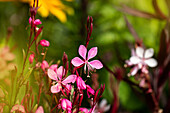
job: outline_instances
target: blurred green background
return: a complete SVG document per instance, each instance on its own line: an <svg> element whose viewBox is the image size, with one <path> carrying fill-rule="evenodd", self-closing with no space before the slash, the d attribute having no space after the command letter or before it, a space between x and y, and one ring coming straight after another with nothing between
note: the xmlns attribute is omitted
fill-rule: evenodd
<svg viewBox="0 0 170 113"><path fill-rule="evenodd" d="M124 63L122 60L129 59L130 55L130 50L129 45L134 43L134 39L127 27L124 19L124 15L125 15L143 41L147 48L154 48L156 57L159 47L159 39L161 31L165 25L165 21L161 21L156 19L146 19L129 15L116 10L124 4L132 8L147 12L154 13L154 10L152 4L152 0L76 0L72 2L67 2L63 1L64 4L71 7L74 11L74 15L67 15L67 21L63 23L55 16L51 14L47 17L41 17L41 15L37 14L37 18L41 20L44 27L43 32L42 39L46 39L50 42L50 46L48 49L46 61L54 60L56 62L61 59L64 51L68 55L69 61L76 56L78 56L78 48L80 44L85 44L86 34L86 30L85 28L87 16L89 15L93 17L94 26L92 35L92 39L89 44L88 49L97 46L98 48L98 56L112 69L116 66L123 67ZM17 60L18 64L22 63L22 48L26 49L26 45L29 34L29 25L28 20L30 15L29 10L29 4L20 2L0 2L0 43L2 43L7 34L8 27L13 27L13 32L9 44L10 46L17 45L15 52L17 56ZM133 90L129 85L121 81L119 89L120 107L120 111L145 112L147 111L144 100L138 99ZM110 88L110 80L110 75L104 68L96 71L99 75L99 82L103 84L104 82L106 85L106 89L104 93L103 97L107 99L111 105L114 97ZM167 14L167 10L165 2L162 0L158 1L159 6L164 13ZM17 65L20 67L22 65Z"/></svg>

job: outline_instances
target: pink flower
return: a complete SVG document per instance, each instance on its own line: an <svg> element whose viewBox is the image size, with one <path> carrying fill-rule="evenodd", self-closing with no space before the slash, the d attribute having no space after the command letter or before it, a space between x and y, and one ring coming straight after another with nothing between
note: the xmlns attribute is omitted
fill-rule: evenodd
<svg viewBox="0 0 170 113"><path fill-rule="evenodd" d="M87 108L79 108L79 111L81 111L81 113L88 113L89 112Z"/></svg>
<svg viewBox="0 0 170 113"><path fill-rule="evenodd" d="M148 49L145 51L144 50L142 47L137 47L135 52L133 51L132 50L132 54L133 52L132 57L129 58L131 59L126 61L127 66L134 66L131 70L130 74L133 76L134 75L141 69L142 72L144 73L148 73L147 66L151 67L155 67L157 66L157 62L154 58L150 58L154 55L154 50L152 48Z"/></svg>
<svg viewBox="0 0 170 113"><path fill-rule="evenodd" d="M40 41L41 46L48 47L50 45L49 41L43 39L43 40Z"/></svg>
<svg viewBox="0 0 170 113"><path fill-rule="evenodd" d="M41 65L41 67L43 70L44 72L45 70L45 69L49 67L48 62L44 60Z"/></svg>
<svg viewBox="0 0 170 113"><path fill-rule="evenodd" d="M48 75L50 79L51 77L51 79L56 81L57 85L56 83L55 85L51 87L51 92L53 93L57 93L61 91L62 89L62 85L66 86L68 83L74 83L76 81L77 75L69 75L67 78L63 79L63 69L64 71L63 66L60 66L56 71L56 73L54 70L50 69L48 69Z"/></svg>
<svg viewBox="0 0 170 113"><path fill-rule="evenodd" d="M87 50L85 46L84 45L80 45L79 49L78 53L79 51L79 55L83 58L83 60L78 57L73 58L71 62L75 67L82 66L80 65L85 65L84 67L84 71L86 71L86 65L87 65L89 71L92 70L97 69L101 69L103 67L102 63L98 60L94 60L90 62L88 60L96 56L97 54L97 47L95 47L91 48L88 52L88 55L86 59Z"/></svg>
<svg viewBox="0 0 170 113"><path fill-rule="evenodd" d="M93 95L94 95L95 91L88 85L86 85L88 98L90 98L89 92L90 93Z"/></svg>
<svg viewBox="0 0 170 113"><path fill-rule="evenodd" d="M29 19L29 24L31 24L32 22L33 21L33 24L35 26L43 23L38 19L34 20L34 22L31 17Z"/></svg>
<svg viewBox="0 0 170 113"><path fill-rule="evenodd" d="M63 110L67 110L69 112L67 113L71 113L72 105L72 103L67 99L62 99L61 102L61 106Z"/></svg>
<svg viewBox="0 0 170 113"><path fill-rule="evenodd" d="M44 113L43 107L41 106L39 106L35 113Z"/></svg>
<svg viewBox="0 0 170 113"><path fill-rule="evenodd" d="M32 65L35 55L34 54L31 54L29 58L30 65L31 63Z"/></svg>
<svg viewBox="0 0 170 113"><path fill-rule="evenodd" d="M79 75L77 78L77 86L79 90L83 90L86 89L86 84L85 83Z"/></svg>

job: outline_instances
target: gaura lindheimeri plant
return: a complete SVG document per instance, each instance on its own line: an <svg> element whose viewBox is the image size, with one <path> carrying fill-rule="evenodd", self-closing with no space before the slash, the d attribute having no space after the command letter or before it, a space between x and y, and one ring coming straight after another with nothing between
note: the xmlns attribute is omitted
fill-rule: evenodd
<svg viewBox="0 0 170 113"><path fill-rule="evenodd" d="M132 76L136 74L138 71L139 70L141 70L142 73L146 73L147 75L148 71L147 69L149 65L149 67L153 67L157 66L157 62L154 58L150 58L154 55L154 50L151 48L146 50L146 51L141 47L137 47L135 53L132 49L132 56L129 58L131 59L126 61L128 67L129 66L133 66L133 68L131 70L130 75L132 75Z"/></svg>
<svg viewBox="0 0 170 113"><path fill-rule="evenodd" d="M97 55L97 47L94 47L89 50L87 58L86 57L87 51L87 47L89 43L93 27L92 21L92 17L88 17L88 22L87 31L88 35L87 37L85 46L81 45L79 49L79 53L83 60L77 57L81 61L79 66L75 65L75 57L70 63L70 67L74 67L69 69L69 64L68 57L66 53L63 54L62 63L62 67L58 61L57 64L53 64L53 61L49 62L46 58L47 52L47 47L51 46L47 40L41 39L40 32L42 35L42 31L43 27L40 19L36 19L36 13L39 8L37 3L40 3L44 0L35 0L30 10L31 15L28 21L30 29L30 35L28 39L28 43L26 53L23 49L23 57L24 55L23 65L19 76L16 69L14 75L11 76L12 80L11 88L12 92L9 96L4 91L5 96L4 102L2 102L2 106L8 106L8 110L4 109L8 112L36 113L52 112L63 113L63 112L70 113L77 113L82 111L81 108L85 108L87 106L82 106L83 99L87 99L86 98L84 93L86 92L88 97L86 97L92 100L91 108L87 113L92 113L95 109L95 107L101 98L105 88L105 85L101 85L98 89L95 90L91 88L90 84L87 84L89 79L80 72L82 66L86 65L85 66L84 70L86 71L86 66L88 67L88 76L90 71L94 71L94 69L100 69L103 67L102 63L98 60L88 61ZM22 94L22 97L18 98L20 93L23 86L24 86L25 90ZM34 82L30 81L30 79L34 79ZM6 99L6 97L10 97L10 99ZM38 88L34 89L35 85ZM55 1L49 3L56 3ZM5 54L10 56L12 54ZM39 28L36 26L42 26ZM9 100L9 103L5 102ZM15 91L12 89L15 88ZM20 102L20 98L22 99Z"/></svg>

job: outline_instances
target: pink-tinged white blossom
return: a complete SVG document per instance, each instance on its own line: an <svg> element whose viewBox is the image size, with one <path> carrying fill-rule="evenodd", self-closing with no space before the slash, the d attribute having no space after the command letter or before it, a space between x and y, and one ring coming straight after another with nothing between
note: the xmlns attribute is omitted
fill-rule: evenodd
<svg viewBox="0 0 170 113"><path fill-rule="evenodd" d="M62 99L61 101L61 105L62 109L68 111L66 112L71 113L72 105L72 103L67 99Z"/></svg>
<svg viewBox="0 0 170 113"><path fill-rule="evenodd" d="M87 88L87 94L89 99L90 98L90 94L94 95L95 91L89 85L86 85L86 88ZM89 93L91 93L89 94Z"/></svg>
<svg viewBox="0 0 170 113"><path fill-rule="evenodd" d="M136 74L138 71L138 70L142 69L140 70L144 73L148 73L147 66L151 67L155 67L157 66L157 62L154 58L150 58L154 55L154 50L151 48L146 50L146 51L141 47L137 47L135 52L132 51L133 54L132 55L130 58L131 59L126 61L127 66L135 66L131 69L130 73L132 76Z"/></svg>
<svg viewBox="0 0 170 113"><path fill-rule="evenodd" d="M41 68L45 71L46 68L49 68L49 66L48 62L44 60L41 64Z"/></svg>
<svg viewBox="0 0 170 113"><path fill-rule="evenodd" d="M79 76L77 78L77 86L79 90L85 90L86 89L86 85L82 78Z"/></svg>
<svg viewBox="0 0 170 113"><path fill-rule="evenodd" d="M35 113L44 113L44 110L42 106L39 106Z"/></svg>
<svg viewBox="0 0 170 113"><path fill-rule="evenodd" d="M89 71L92 70L97 69L101 69L103 67L102 63L98 60L94 60L89 62L89 60L97 55L97 47L95 47L91 48L88 52L87 58L86 59L87 50L85 46L84 45L80 45L79 50L78 49L79 54L83 59L83 60L78 57L73 58L71 61L72 64L76 67L78 67L82 65L85 65L84 67L84 71L86 71L86 65L87 65Z"/></svg>
<svg viewBox="0 0 170 113"><path fill-rule="evenodd" d="M32 65L35 55L34 54L31 54L29 58L30 65L31 63Z"/></svg>
<svg viewBox="0 0 170 113"><path fill-rule="evenodd" d="M33 21L33 25L35 25L33 26L41 24L43 23L39 20L41 19L36 19L35 21L34 19L34 22L30 16L29 20L29 24L31 24L32 22Z"/></svg>
<svg viewBox="0 0 170 113"><path fill-rule="evenodd" d="M62 85L66 86L68 83L74 83L76 81L77 75L69 75L67 78L63 79L63 69L64 71L63 66L61 66L55 71L51 69L48 69L48 74L49 78L56 81L56 84L51 87L51 92L53 93L57 93L61 91L62 89Z"/></svg>
<svg viewBox="0 0 170 113"><path fill-rule="evenodd" d="M49 41L43 39L43 40L40 41L40 45L44 47L48 47L50 45Z"/></svg>

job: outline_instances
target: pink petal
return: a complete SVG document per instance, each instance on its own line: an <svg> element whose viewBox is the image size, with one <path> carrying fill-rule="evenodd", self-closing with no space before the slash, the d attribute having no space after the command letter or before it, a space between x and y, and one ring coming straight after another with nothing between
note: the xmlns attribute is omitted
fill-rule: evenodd
<svg viewBox="0 0 170 113"><path fill-rule="evenodd" d="M158 63L157 62L155 59L151 58L144 61L149 67L156 67Z"/></svg>
<svg viewBox="0 0 170 113"><path fill-rule="evenodd" d="M67 99L62 99L61 104L63 110L68 109L66 110L71 111L72 107L72 103Z"/></svg>
<svg viewBox="0 0 170 113"><path fill-rule="evenodd" d="M90 93L93 95L94 95L95 91L88 85L86 85L88 98L90 98L89 92Z"/></svg>
<svg viewBox="0 0 170 113"><path fill-rule="evenodd" d="M78 51L80 56L84 59L86 59L87 50L85 46L84 45L80 45L79 50L80 51Z"/></svg>
<svg viewBox="0 0 170 113"><path fill-rule="evenodd" d="M86 89L86 85L84 81L83 81L81 77L77 77L77 86L79 90L84 89L82 90Z"/></svg>
<svg viewBox="0 0 170 113"><path fill-rule="evenodd" d="M36 55L32 54L31 54L29 58L30 65L31 63L32 65L34 58L34 56Z"/></svg>
<svg viewBox="0 0 170 113"><path fill-rule="evenodd" d="M88 63L93 67L91 68L100 69L103 67L103 64L98 60L94 60Z"/></svg>
<svg viewBox="0 0 170 113"><path fill-rule="evenodd" d="M47 69L49 67L48 62L44 60L41 65L41 67L44 71L46 67Z"/></svg>
<svg viewBox="0 0 170 113"><path fill-rule="evenodd" d="M47 72L50 79L58 81L57 75L54 70L50 69L48 69L48 72Z"/></svg>
<svg viewBox="0 0 170 113"><path fill-rule="evenodd" d="M141 58L143 58L144 53L144 49L141 47L137 47L136 50L137 57L138 56Z"/></svg>
<svg viewBox="0 0 170 113"><path fill-rule="evenodd" d="M72 59L71 62L75 67L77 67L83 64L85 62L83 61L78 57L76 57Z"/></svg>
<svg viewBox="0 0 170 113"><path fill-rule="evenodd" d="M34 22L35 25L43 24L42 23L40 20L41 19L36 19Z"/></svg>
<svg viewBox="0 0 170 113"><path fill-rule="evenodd" d="M144 58L149 58L153 56L154 55L154 51L151 47L150 49L148 49L145 51Z"/></svg>
<svg viewBox="0 0 170 113"><path fill-rule="evenodd" d="M29 19L29 24L31 24L32 20L31 16Z"/></svg>
<svg viewBox="0 0 170 113"><path fill-rule="evenodd" d="M65 85L72 82L73 83L76 81L77 75L71 75L69 76L61 82L64 84Z"/></svg>
<svg viewBox="0 0 170 113"><path fill-rule="evenodd" d="M54 65L51 65L49 69L51 69L55 71L58 67L58 65L56 64L52 64Z"/></svg>
<svg viewBox="0 0 170 113"><path fill-rule="evenodd" d="M136 66L132 68L130 74L133 76L137 73L139 69L138 66Z"/></svg>
<svg viewBox="0 0 170 113"><path fill-rule="evenodd" d="M65 72L65 68L64 70L63 66L60 66L57 70L57 75L60 80L61 80Z"/></svg>
<svg viewBox="0 0 170 113"><path fill-rule="evenodd" d="M43 39L43 40L40 41L40 45L44 47L48 47L50 45L49 41Z"/></svg>
<svg viewBox="0 0 170 113"><path fill-rule="evenodd" d="M89 50L87 60L88 60L96 56L97 54L97 47L94 47Z"/></svg>
<svg viewBox="0 0 170 113"><path fill-rule="evenodd" d="M88 109L86 108L80 108L78 109L84 113L88 113Z"/></svg>
<svg viewBox="0 0 170 113"><path fill-rule="evenodd" d="M35 113L44 113L43 107L41 106L39 107L38 108Z"/></svg>
<svg viewBox="0 0 170 113"><path fill-rule="evenodd" d="M140 58L136 56L132 56L131 58L130 56L130 62L134 64L137 64L142 61L141 60Z"/></svg>
<svg viewBox="0 0 170 113"><path fill-rule="evenodd" d="M62 87L60 83L55 84L57 85L51 86L51 91L52 93L56 93L60 92L60 90Z"/></svg>

